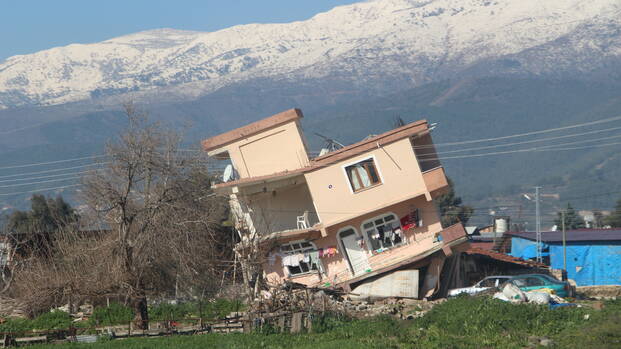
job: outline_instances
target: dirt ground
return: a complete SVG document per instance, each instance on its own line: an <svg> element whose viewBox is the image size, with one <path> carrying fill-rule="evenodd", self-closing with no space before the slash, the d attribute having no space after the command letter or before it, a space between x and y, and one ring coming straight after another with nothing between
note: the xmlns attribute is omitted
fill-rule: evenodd
<svg viewBox="0 0 621 349"><path fill-rule="evenodd" d="M582 286L576 287L576 292L579 297L598 299L612 299L621 298L621 285L608 285L606 286Z"/></svg>

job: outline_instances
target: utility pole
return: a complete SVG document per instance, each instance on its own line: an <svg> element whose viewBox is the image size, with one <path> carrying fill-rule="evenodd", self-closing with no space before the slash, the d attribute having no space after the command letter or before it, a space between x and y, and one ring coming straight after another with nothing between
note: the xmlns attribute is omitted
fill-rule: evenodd
<svg viewBox="0 0 621 349"><path fill-rule="evenodd" d="M541 230L540 207L540 187L536 185L535 189L535 193L536 215L536 260L539 264L543 262L542 255L542 251Z"/></svg>
<svg viewBox="0 0 621 349"><path fill-rule="evenodd" d="M567 269L566 248L566 237L565 216L565 210L562 210L561 213L562 223L561 221L562 227L562 234L563 254L563 280L566 280L567 274Z"/></svg>

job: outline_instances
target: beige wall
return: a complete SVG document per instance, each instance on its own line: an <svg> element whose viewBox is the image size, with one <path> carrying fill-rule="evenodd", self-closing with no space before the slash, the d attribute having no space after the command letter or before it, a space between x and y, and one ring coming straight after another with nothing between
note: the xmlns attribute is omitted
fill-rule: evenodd
<svg viewBox="0 0 621 349"><path fill-rule="evenodd" d="M318 170L305 174L309 187L322 223L326 226L375 210L381 206L399 202L425 193L426 189L421 172L409 139L406 138L375 149L362 155L339 162ZM344 166L363 160L374 155L377 169L382 179L382 184L356 193L352 192L349 181L344 170Z"/></svg>
<svg viewBox="0 0 621 349"><path fill-rule="evenodd" d="M306 147L300 131L299 121L291 121L291 122L266 130L258 134L243 139L230 144L224 147L228 152L231 158L233 165L241 178L262 176L284 171L297 169L305 166L309 163Z"/></svg>
<svg viewBox="0 0 621 349"><path fill-rule="evenodd" d="M337 283L343 282L353 277L351 273L340 244L337 240L337 233L341 230L348 227L354 227L358 236L362 236L361 226L364 221L388 213L394 213L397 217L401 217L409 213L413 207L419 209L423 223L422 227L415 228L405 233L407 244L379 253L375 253L369 250L369 244L364 245L371 269L375 270L389 266L401 260L425 253L439 244L435 240L435 235L442 230L440 221L433 202L427 201L423 195L379 210L374 211L348 221L333 226L328 229L328 236L313 241L318 248L335 247L340 251L336 256L321 259L326 275L319 276L315 273L291 277L293 281L309 285L318 285L326 282ZM280 283L287 277L285 267L282 266L280 258L276 258L274 263L264 265L266 276L269 282ZM278 248L273 251L278 253Z"/></svg>
<svg viewBox="0 0 621 349"><path fill-rule="evenodd" d="M309 211L309 222L311 226L319 221L318 220L308 188L304 182L296 185L282 188L278 188L272 191L242 197L244 202L249 207L253 209L250 214L254 227L261 233L270 233L297 228L296 220L297 216L301 216L305 211Z"/></svg>

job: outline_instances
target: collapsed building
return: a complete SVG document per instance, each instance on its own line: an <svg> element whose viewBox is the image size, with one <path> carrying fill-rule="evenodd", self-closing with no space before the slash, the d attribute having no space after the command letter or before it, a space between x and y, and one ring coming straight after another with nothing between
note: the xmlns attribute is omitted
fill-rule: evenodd
<svg viewBox="0 0 621 349"><path fill-rule="evenodd" d="M242 240L255 236L264 248L262 262L265 281L274 285L290 281L313 287L338 287L347 291L364 292L377 296L419 298L430 297L439 290L440 276L447 257L468 249L467 235L461 223L443 228L434 199L451 189L437 156L426 120L417 121L338 149L323 150L319 156L311 157L300 124L303 114L299 109L292 109L202 141L202 146L209 156L230 162L222 181L212 187L217 193L228 196L237 227Z"/></svg>

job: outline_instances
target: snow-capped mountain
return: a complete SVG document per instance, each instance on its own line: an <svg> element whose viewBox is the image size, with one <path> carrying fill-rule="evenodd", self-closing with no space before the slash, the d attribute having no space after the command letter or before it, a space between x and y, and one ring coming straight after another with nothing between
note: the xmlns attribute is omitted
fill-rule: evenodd
<svg viewBox="0 0 621 349"><path fill-rule="evenodd" d="M283 24L249 24L208 33L165 29L142 32L92 44L75 44L26 55L14 56L0 63L0 108L28 105L50 105L131 92L147 93L173 89L179 97L192 98L231 84L258 78L294 80L330 77L361 85L394 78L412 86L461 74L483 74L491 72L537 74L559 74L569 71L574 75L589 74L621 60L621 0L375 0L337 7L307 20Z"/></svg>

